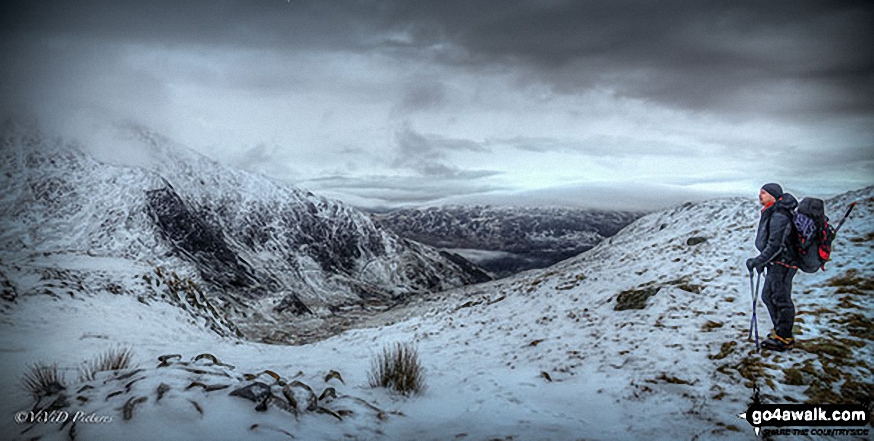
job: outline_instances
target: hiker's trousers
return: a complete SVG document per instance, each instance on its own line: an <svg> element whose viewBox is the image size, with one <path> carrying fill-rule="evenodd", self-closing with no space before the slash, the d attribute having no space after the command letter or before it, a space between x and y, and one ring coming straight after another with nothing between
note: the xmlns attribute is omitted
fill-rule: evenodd
<svg viewBox="0 0 874 441"><path fill-rule="evenodd" d="M791 298L792 281L798 269L786 267L782 265L773 264L768 266L764 286L762 290L761 297L769 312L776 334L781 337L786 338L792 338L792 329L795 316L795 308Z"/></svg>

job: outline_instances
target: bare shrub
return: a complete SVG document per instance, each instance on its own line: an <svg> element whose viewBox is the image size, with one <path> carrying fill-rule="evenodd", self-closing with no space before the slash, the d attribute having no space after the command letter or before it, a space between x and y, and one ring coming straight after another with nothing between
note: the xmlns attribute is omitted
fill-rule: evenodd
<svg viewBox="0 0 874 441"><path fill-rule="evenodd" d="M120 370L129 368L131 365L131 361L133 353L131 349L127 347L111 348L103 353L90 360L85 362L83 366L80 367L79 376L80 381L92 381L99 372Z"/></svg>
<svg viewBox="0 0 874 441"><path fill-rule="evenodd" d="M421 366L417 350L412 344L399 342L392 346L385 346L372 362L372 366L369 375L369 383L371 387L380 387L389 388L406 395L418 393L424 391L424 368Z"/></svg>
<svg viewBox="0 0 874 441"><path fill-rule="evenodd" d="M58 368L57 364L53 364L49 365L38 362L28 368L23 375L21 384L23 389L27 392L37 401L44 397L54 395L66 389L66 382L63 374Z"/></svg>

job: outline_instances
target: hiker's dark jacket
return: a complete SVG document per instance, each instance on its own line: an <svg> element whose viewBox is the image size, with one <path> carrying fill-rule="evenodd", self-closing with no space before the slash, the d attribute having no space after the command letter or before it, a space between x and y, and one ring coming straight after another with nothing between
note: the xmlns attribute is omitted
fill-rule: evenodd
<svg viewBox="0 0 874 441"><path fill-rule="evenodd" d="M798 205L797 201L790 193L785 193L774 204L762 211L759 223L755 244L760 253L753 261L753 266L760 266L770 262L780 262L794 266L794 255L783 245L791 232L792 212Z"/></svg>

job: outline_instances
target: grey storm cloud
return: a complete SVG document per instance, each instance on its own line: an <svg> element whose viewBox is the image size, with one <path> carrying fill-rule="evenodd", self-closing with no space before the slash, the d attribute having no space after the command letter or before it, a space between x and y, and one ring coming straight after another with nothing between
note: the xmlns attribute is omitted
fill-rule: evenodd
<svg viewBox="0 0 874 441"><path fill-rule="evenodd" d="M126 1L93 0L48 2L13 0L0 4L0 116L31 116L50 132L87 143L103 122L134 121L220 161L285 180L369 199L402 203L519 190L541 198L543 189L614 180L652 179L651 194L698 195L694 191L740 191L763 180L795 180L807 188L843 189L870 182L874 161L874 3L868 1L647 1L379 0L331 1L302 0ZM112 153L112 141L104 140L106 152Z"/></svg>
<svg viewBox="0 0 874 441"><path fill-rule="evenodd" d="M263 144L259 144L255 146L244 150L236 157L230 160L235 166L251 172L261 173L268 176L294 176L298 174L295 170L288 165L289 161L277 160L287 156L279 146L274 145L270 146Z"/></svg>
<svg viewBox="0 0 874 441"><path fill-rule="evenodd" d="M1 34L23 36L44 35L60 37L75 37L122 42L144 42L199 45L206 47L217 46L255 47L281 50L304 47L318 49L353 45L358 14L366 15L369 9L358 3L306 2L277 0L256 2L223 0L182 2L165 0L145 1L110 1L99 0L70 2L6 2Z"/></svg>
<svg viewBox="0 0 874 441"><path fill-rule="evenodd" d="M425 176L456 179L475 179L493 176L502 173L498 171L482 170L463 170L449 163L447 152L454 151L489 152L488 148L470 140L454 139L433 135L428 136L418 133L407 123L395 132L395 141L397 145L396 158L394 162L394 166L409 168L418 172Z"/></svg>
<svg viewBox="0 0 874 441"><path fill-rule="evenodd" d="M438 80L427 80L423 81L418 79L409 83L404 87L402 97L395 111L402 115L412 112L443 107L446 103L447 99L447 95L446 86Z"/></svg>
<svg viewBox="0 0 874 441"><path fill-rule="evenodd" d="M643 154L664 156L677 155L681 154L686 156L699 155L704 152L691 150L687 147L662 141L652 140L643 141L621 134L612 136L598 135L580 139L562 139L542 137L529 137L519 136L507 139L491 139L485 145L494 146L501 145L524 151L539 153L562 152L581 154L593 157L620 157Z"/></svg>
<svg viewBox="0 0 874 441"><path fill-rule="evenodd" d="M868 176L874 183L874 139L868 144L860 144L856 146L839 150L833 150L825 148L812 150L792 149L797 160L790 164L778 164L782 172L788 175L800 173L808 173L813 174L817 173L836 172L851 170L859 170L861 176Z"/></svg>
<svg viewBox="0 0 874 441"><path fill-rule="evenodd" d="M519 81L547 81L558 94L595 88L607 88L615 93L689 108L740 111L750 99L766 110L779 113L814 113L824 111L867 112L874 110L874 38L874 6L868 1L840 1L698 2L672 1L465 1L385 1L313 2L280 0L255 2L221 1L195 2L157 1L7 2L0 20L0 36L25 39L37 36L71 37L116 42L142 42L200 47L238 47L280 52L325 50L354 53L383 52L403 58L423 59L463 69L513 66L519 70ZM411 109L442 102L444 92L438 83L410 86L401 105ZM786 87L798 89L790 97L780 92Z"/></svg>
<svg viewBox="0 0 874 441"><path fill-rule="evenodd" d="M684 107L735 110L742 106L737 100L754 100L778 112L867 111L874 109L874 39L869 38L874 28L874 5L865 1L831 2L809 1L731 2L710 1L688 2L611 1L607 2L575 1L529 2L482 1L474 2L435 2L426 7L417 2L398 2L391 18L395 26L414 26L409 34L420 37L412 42L420 49L447 46L449 55L436 58L446 63L474 66L499 65L527 66L530 77L547 81L561 94L604 86L618 94L669 103ZM791 82L811 99L770 102L763 98ZM780 105L795 106L781 110Z"/></svg>

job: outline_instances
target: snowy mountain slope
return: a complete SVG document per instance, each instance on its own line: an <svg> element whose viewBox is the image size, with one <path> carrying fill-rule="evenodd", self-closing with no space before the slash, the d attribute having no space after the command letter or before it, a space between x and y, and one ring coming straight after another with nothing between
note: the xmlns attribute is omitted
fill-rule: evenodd
<svg viewBox="0 0 874 441"><path fill-rule="evenodd" d="M528 269L546 267L592 248L605 238L611 236L643 214L643 213L560 208L469 206L446 206L423 209L407 209L371 214L378 223L390 229L399 235L461 255L501 278Z"/></svg>
<svg viewBox="0 0 874 441"><path fill-rule="evenodd" d="M122 265L139 268L137 274L124 273L124 277L140 277L145 283L180 293L162 293L170 297L199 297L192 302L213 315L227 315L250 336L283 340L293 334L279 324L312 322L315 327L340 307L362 307L370 304L391 305L412 294L446 289L468 283L480 275L466 271L433 249L400 238L375 226L368 216L341 204L260 177L217 164L141 128L128 128L125 136L151 158L152 170L103 164L59 141L46 140L38 133L7 127L2 138L2 207L0 214L0 256L4 264L9 291L21 296L37 292L26 286L14 286L27 277L52 278L53 272L76 272L79 278L100 278L85 286L95 292L105 285L126 286L114 273L86 267L91 257L125 260ZM313 312L317 320L297 320L287 314ZM186 286L161 286L161 278L168 278ZM220 327L235 328L224 317ZM77 269L56 265L73 262ZM68 283L63 276L51 284Z"/></svg>
<svg viewBox="0 0 874 441"><path fill-rule="evenodd" d="M587 253L543 271L534 271L477 288L482 295L457 299L457 311L436 312L429 321L443 321L439 328L408 325L424 336L437 335L448 342L467 334L471 352L494 360L507 369L541 373L584 396L607 393L621 405L622 424L628 431L628 438L737 438L751 435L751 429L733 416L747 408L756 384L767 402L871 402L872 320L874 220L874 186L826 201L832 219L837 220L852 200L860 203L834 244L834 261L827 272L797 275L795 284L798 348L789 354L755 354L753 342L746 342L751 308L749 282L742 262L755 254L753 243L759 206L752 201L733 199L686 205L644 217ZM759 326L763 335L771 326L767 314L759 301ZM581 412L594 408L579 404ZM582 434L593 428L580 428Z"/></svg>
<svg viewBox="0 0 874 441"><path fill-rule="evenodd" d="M141 379L127 391L122 380L107 378L84 392L90 397L111 397L72 404L69 409L114 416L113 423L76 425L77 439L290 439L407 439L756 439L751 427L735 416L748 406L755 383L767 402L843 402L870 396L872 283L874 187L826 201L833 220L852 199L860 203L839 236L828 271L795 278L798 348L786 354L756 353L747 338L751 304L743 261L751 254L758 207L751 201L735 199L688 204L644 217L587 253L548 269L450 292L445 299L389 311L381 320L397 323L350 331L317 343L300 346L275 346L244 342L204 332L202 327L190 326L183 312L161 303L142 304L131 297L100 293L86 302L61 302L46 296L29 296L7 307L0 323L3 372L19 373L34 361L57 362L71 372L80 361L118 343L134 346ZM346 404L325 400L330 410L353 410L341 420L325 413L305 412L298 416L273 406L259 413L252 402L228 394L231 389L251 382L242 375L267 369L277 372L284 381L301 380L319 393L330 385L349 397ZM386 342L415 341L427 371L427 389L422 396L403 398L367 386L368 361ZM3 417L0 428L14 440L40 434L46 439L68 439L69 428L39 424L22 436L23 427ZM157 367L159 355L178 353L185 362L206 351L234 367L218 366L203 358L190 367L203 373ZM10 415L31 403L21 395L3 404L2 415ZM5 375L0 382L4 396L11 396L16 375ZM769 327L767 313L759 303L759 324L764 334ZM141 397L128 421L123 420L125 404ZM323 380L330 369L341 373L345 383ZM279 392L277 381L262 374L258 379ZM203 386L187 387L194 382L229 388L208 392ZM171 389L161 401L157 390L163 381ZM385 412L382 418L355 397ZM79 390L85 384L71 380L70 391Z"/></svg>

